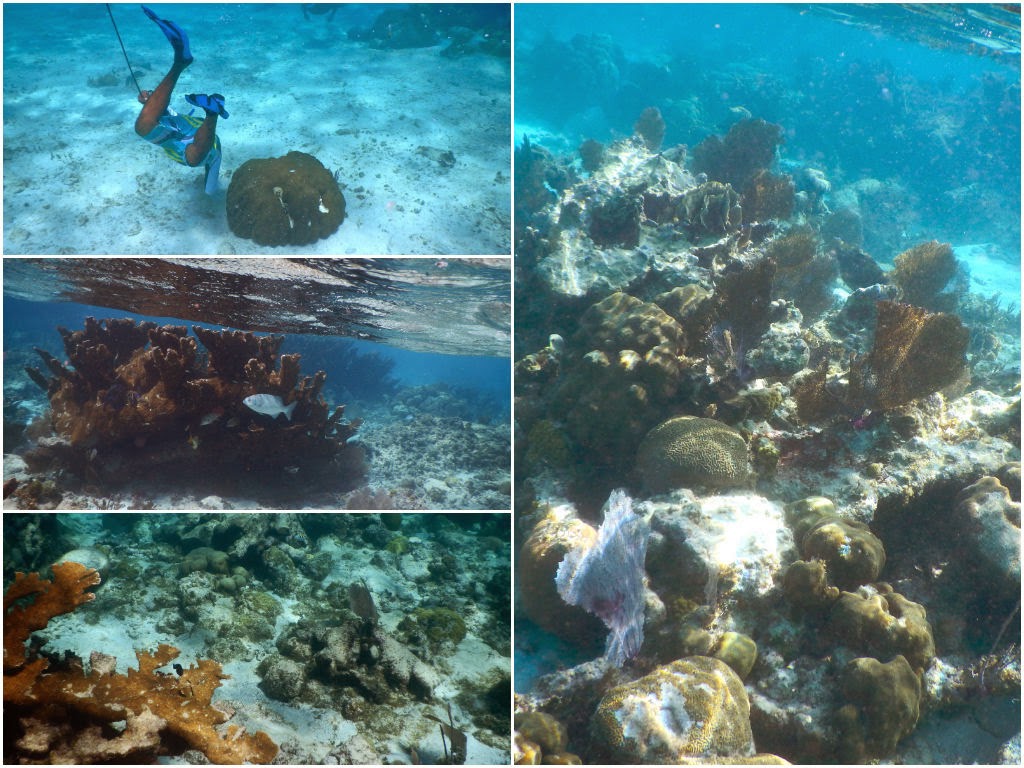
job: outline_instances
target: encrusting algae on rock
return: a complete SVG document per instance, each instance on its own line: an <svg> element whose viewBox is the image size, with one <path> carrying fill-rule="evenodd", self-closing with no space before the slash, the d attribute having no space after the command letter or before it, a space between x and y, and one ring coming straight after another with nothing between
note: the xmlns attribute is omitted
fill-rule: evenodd
<svg viewBox="0 0 1024 768"><path fill-rule="evenodd" d="M230 718L210 700L225 677L218 662L200 659L177 674L156 671L177 659L178 649L162 643L155 653L136 651L139 668L122 675L113 671L112 658L94 654L88 675L80 661L59 669L45 658L29 658L24 644L31 632L45 628L50 618L70 611L95 598L87 589L100 583L99 573L73 561L53 565L54 581L42 580L39 575L18 573L4 596L4 716L11 731L5 735L5 760L9 755L23 762L92 763L143 763L190 748L202 751L211 762L223 764L268 763L277 755L277 747L266 733L247 734L243 728L232 724L222 731L218 727ZM122 732L109 733L109 725L126 722ZM30 604L19 602L31 596L36 600Z"/></svg>

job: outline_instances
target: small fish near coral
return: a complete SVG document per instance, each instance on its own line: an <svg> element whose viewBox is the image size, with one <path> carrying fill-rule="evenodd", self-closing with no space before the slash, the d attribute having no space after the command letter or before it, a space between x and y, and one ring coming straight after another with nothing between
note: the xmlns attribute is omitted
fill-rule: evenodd
<svg viewBox="0 0 1024 768"><path fill-rule="evenodd" d="M276 420L282 413L290 422L292 419L292 415L297 404L294 402L286 406L280 396L268 394L254 394L243 399L243 404L256 413L271 417Z"/></svg>

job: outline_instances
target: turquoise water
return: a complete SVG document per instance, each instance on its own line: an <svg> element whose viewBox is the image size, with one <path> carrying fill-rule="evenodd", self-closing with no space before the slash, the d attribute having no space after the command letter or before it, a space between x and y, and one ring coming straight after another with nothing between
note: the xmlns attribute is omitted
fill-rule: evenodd
<svg viewBox="0 0 1024 768"><path fill-rule="evenodd" d="M178 80L168 107L183 115L193 109L184 98L189 93L222 94L229 117L218 120L216 131L223 147L219 192L204 194L202 170L179 164L135 134L139 90L154 90L171 67L173 48L136 4L110 4L115 25L103 4L17 4L4 5L4 252L14 254L205 254L281 253L279 246L258 244L228 227L225 196L236 170L249 160L281 157L295 150L312 156L334 176L345 198L346 219L336 231L312 243L292 245L292 252L330 254L508 254L509 245L510 12L508 6L335 4L332 14L304 14L300 4L152 4L153 12L186 30L194 60Z"/></svg>
<svg viewBox="0 0 1024 768"><path fill-rule="evenodd" d="M744 114L782 125L785 134L779 160L821 167L835 188L868 179L896 182L912 202L913 218L904 221L902 239L908 246L927 236L960 245L990 244L987 254L1003 264L962 257L970 267L990 275L1004 301L1018 303L1020 223L1020 86L1019 17L990 6L947 6L926 17L895 6L723 5L596 5L532 4L516 7L516 144L526 136L552 150L572 151L587 137L602 142L631 134L633 124L645 106L659 107L666 121L665 147L682 142L691 148L712 133L721 135ZM976 20L978 9L1002 16L1006 26ZM885 263L900 251L892 246L869 253Z"/></svg>
<svg viewBox="0 0 1024 768"><path fill-rule="evenodd" d="M331 358L344 348L351 348L358 355L378 356L386 360L390 368L388 376L402 386L437 385L460 388L492 402L496 417L508 419L510 407L510 384L507 359L475 356L439 355L398 349L382 344L339 337L305 337L293 334L288 336L282 351L304 353L308 362L302 366L304 371L319 366L326 370L331 383L338 377L332 376ZM63 348L55 327L62 325L72 330L80 329L86 317L131 317L138 321L152 321L160 324L191 325L189 321L178 318L145 316L99 307L68 303L27 302L4 297L4 329L5 351L12 351L15 346L31 352L32 346L38 346L55 355L63 355ZM372 382L367 381L360 391L373 392ZM6 371L7 377L18 378L18 370ZM212 325L199 323L205 327L216 328Z"/></svg>

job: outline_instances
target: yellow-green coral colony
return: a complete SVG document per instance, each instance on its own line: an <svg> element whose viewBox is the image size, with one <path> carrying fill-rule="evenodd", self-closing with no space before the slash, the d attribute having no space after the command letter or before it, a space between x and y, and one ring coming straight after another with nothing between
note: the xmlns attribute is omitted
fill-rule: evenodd
<svg viewBox="0 0 1024 768"><path fill-rule="evenodd" d="M601 700L593 719L594 737L607 759L627 763L673 763L685 757L706 756L749 756L755 753L750 725L748 697L740 677L724 662L709 657L695 656L672 662L637 680L611 689Z"/></svg>
<svg viewBox="0 0 1024 768"><path fill-rule="evenodd" d="M408 538L402 535L398 535L389 540L386 546L387 551L399 556L407 553L410 549L410 542Z"/></svg>
<svg viewBox="0 0 1024 768"><path fill-rule="evenodd" d="M858 658L850 661L841 674L841 688L843 696L849 703L840 708L835 717L835 724L840 733L840 755L845 762L858 763L885 755L893 750L900 739L910 733L918 722L922 687L920 679L904 657L898 655L886 664L872 658Z"/></svg>
<svg viewBox="0 0 1024 768"><path fill-rule="evenodd" d="M567 732L565 726L551 715L543 712L516 713L514 720L516 735L516 742L522 745L516 764L580 764L579 758L571 753L567 752Z"/></svg>
<svg viewBox="0 0 1024 768"><path fill-rule="evenodd" d="M741 679L746 680L754 666L757 658L757 645L749 636L735 632L726 632L722 636L717 647L714 652L713 656L729 665Z"/></svg>
<svg viewBox="0 0 1024 768"><path fill-rule="evenodd" d="M826 563L833 582L841 588L852 588L875 581L880 575L885 564L885 553L881 542L862 522L835 519L824 521L815 526L803 537L802 550L804 557L820 559Z"/></svg>
<svg viewBox="0 0 1024 768"><path fill-rule="evenodd" d="M831 611L826 625L827 629L838 642L845 644L858 651L883 659L901 653L916 670L925 670L936 654L931 627L924 607L894 592L888 584L878 583L870 591L842 592Z"/></svg>
<svg viewBox="0 0 1024 768"><path fill-rule="evenodd" d="M653 491L660 492L693 485L716 487L742 486L750 479L747 445L741 434L724 423L711 419L689 416L679 416L662 423L650 431L641 444L637 454L637 469L646 486Z"/></svg>
<svg viewBox="0 0 1024 768"><path fill-rule="evenodd" d="M466 634L466 626L460 615L454 611L441 607L415 609L412 615L419 627L425 632L432 643L436 645L448 641L456 645L462 641Z"/></svg>

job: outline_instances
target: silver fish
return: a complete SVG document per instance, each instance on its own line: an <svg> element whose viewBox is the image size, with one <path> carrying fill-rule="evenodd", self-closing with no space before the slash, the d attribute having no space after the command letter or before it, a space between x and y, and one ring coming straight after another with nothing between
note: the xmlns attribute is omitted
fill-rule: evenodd
<svg viewBox="0 0 1024 768"><path fill-rule="evenodd" d="M287 406L285 406L281 397L276 395L266 394L255 394L243 399L243 404L253 411L276 419L279 415L284 414L290 422L292 418L292 414L297 404L296 401Z"/></svg>

